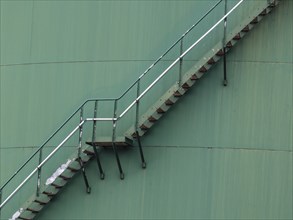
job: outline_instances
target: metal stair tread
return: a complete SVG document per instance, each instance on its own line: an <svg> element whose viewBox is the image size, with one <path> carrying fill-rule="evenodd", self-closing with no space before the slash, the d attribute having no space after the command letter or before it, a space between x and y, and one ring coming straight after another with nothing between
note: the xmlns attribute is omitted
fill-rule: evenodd
<svg viewBox="0 0 293 220"><path fill-rule="evenodd" d="M27 210L33 213L39 213L41 211L41 207L40 209L35 209L28 207Z"/></svg>
<svg viewBox="0 0 293 220"><path fill-rule="evenodd" d="M50 201L50 199L47 199L47 201L43 201L40 199L37 198L33 201L36 203L37 203L41 205L45 205L49 203Z"/></svg>

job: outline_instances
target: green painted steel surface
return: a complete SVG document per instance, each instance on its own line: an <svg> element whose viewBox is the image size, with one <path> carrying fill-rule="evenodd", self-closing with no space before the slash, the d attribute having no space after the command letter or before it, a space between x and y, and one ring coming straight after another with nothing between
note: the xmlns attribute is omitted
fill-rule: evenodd
<svg viewBox="0 0 293 220"><path fill-rule="evenodd" d="M293 29L293 1L283 0L280 5L237 45L228 55L228 87L222 87L222 65L218 64L148 132L143 140L148 164L147 170L140 170L138 153L135 149L124 152L121 159L126 171L126 180L120 181L112 152L103 152L102 159L107 175L105 181L99 181L95 162L90 165L88 174L93 190L92 195L86 195L81 176L77 177L48 207L39 219L111 219L115 218L134 219L184 219L207 219L292 219L292 147L293 119L292 115ZM1 55L0 78L1 88L0 185L4 182L38 145L42 143L83 100L90 97L116 97L155 59L200 16L216 1L0 1L1 11ZM16 198L14 202L16 209L21 205Z"/></svg>

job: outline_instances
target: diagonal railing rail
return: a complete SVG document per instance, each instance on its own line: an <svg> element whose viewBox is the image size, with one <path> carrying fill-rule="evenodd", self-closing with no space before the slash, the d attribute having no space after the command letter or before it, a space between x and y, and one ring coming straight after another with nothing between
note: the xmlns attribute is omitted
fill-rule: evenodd
<svg viewBox="0 0 293 220"><path fill-rule="evenodd" d="M133 117L135 126L138 129L139 108L140 102L160 80L168 74L179 63L179 76L177 78L179 86L182 77L181 68L182 62L184 58L209 35L225 21L225 23L227 19L245 0L241 0L231 6L231 9L228 11L219 19L206 31L201 36L183 51L183 42L191 31L196 27L222 3L227 4L227 1L220 0L214 5L194 24L170 47L153 63L142 73L134 83L129 87L117 98L95 99L88 99L78 107L52 135L30 156L27 160L0 188L0 211L31 178L37 173L37 187L36 194L38 195L41 185L42 168L72 136L79 132L78 149L79 154L82 145L83 127L88 122L93 122L95 130L95 122L112 122L112 142L115 142L116 138L116 132L117 122L126 116L134 106L135 108L135 117ZM156 65L165 58L171 50L179 45L180 53L163 71L142 90L141 82ZM44 147L75 117L79 115L79 122L59 144L43 159L43 155ZM32 160L37 158L38 164L12 191L2 202L3 192L9 185ZM96 115L98 103L107 103L111 103L113 108L112 111L112 116L108 117L97 117ZM132 89L136 89L135 97L128 106L122 109L120 113L117 110L119 101L129 94ZM95 112L94 117L84 117L84 108L89 103L95 103L94 112ZM95 132L93 132L93 139L94 141Z"/></svg>

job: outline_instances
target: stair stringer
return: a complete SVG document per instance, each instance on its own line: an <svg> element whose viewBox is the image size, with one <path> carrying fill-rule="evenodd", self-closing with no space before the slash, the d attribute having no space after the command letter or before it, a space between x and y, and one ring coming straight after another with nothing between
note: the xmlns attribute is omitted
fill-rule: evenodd
<svg viewBox="0 0 293 220"><path fill-rule="evenodd" d="M164 113L170 109L172 105L176 103L180 97L184 95L188 89L194 85L196 81L202 77L216 62L218 62L223 54L223 41L221 38L220 41L215 45L205 54L201 60L200 60L183 75L181 85L177 82L170 87L158 100L155 104L150 107L139 119L138 126L138 134L142 136L162 117ZM233 29L226 37L226 52L230 51L230 49L252 29L256 24L262 20L264 16L271 12L272 9L278 4L279 0L273 0L270 4L269 1L265 7L260 7L256 8L254 12ZM125 133L125 137L132 139L136 139L136 129L133 124Z"/></svg>

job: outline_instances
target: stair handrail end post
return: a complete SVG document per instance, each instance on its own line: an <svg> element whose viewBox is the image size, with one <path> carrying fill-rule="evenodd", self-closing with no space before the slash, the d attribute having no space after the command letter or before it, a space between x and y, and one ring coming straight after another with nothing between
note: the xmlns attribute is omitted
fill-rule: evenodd
<svg viewBox="0 0 293 220"><path fill-rule="evenodd" d="M115 120L117 117L117 107L118 99L115 99L113 108L113 112L112 125L112 141L114 142L116 139L116 130L117 120Z"/></svg>
<svg viewBox="0 0 293 220"><path fill-rule="evenodd" d="M182 68L183 62L183 58L184 57L180 58L179 65L179 74L178 83L179 87L181 86L182 76ZM183 51L183 37L180 41L180 56L182 55Z"/></svg>
<svg viewBox="0 0 293 220"><path fill-rule="evenodd" d="M93 120L93 126L92 139L93 144L94 143L96 135L96 120ZM96 99L94 107L94 112L93 116L95 116L92 118L96 118L97 116L98 101Z"/></svg>
<svg viewBox="0 0 293 220"><path fill-rule="evenodd" d="M80 118L79 123L80 121L79 129L79 133L78 148L78 158L80 157L82 144L83 127L83 124L80 123L83 121L83 111L84 107L83 105L80 109Z"/></svg>
<svg viewBox="0 0 293 220"><path fill-rule="evenodd" d="M96 159L96 160L100 174L100 178L103 179L104 179L105 175L103 170L99 156L99 154L95 145L96 135L96 125L97 121L96 120L92 120L93 122L93 126L92 130L93 128L92 137L92 145ZM98 104L98 100L95 100L94 109L94 111L93 118L97 118Z"/></svg>
<svg viewBox="0 0 293 220"><path fill-rule="evenodd" d="M37 186L36 195L38 198L40 191L41 181L41 177L42 167L40 167L38 166L37 179ZM41 164L42 160L42 155L43 149L44 148L40 149L39 154L39 159L38 164L39 165Z"/></svg>
<svg viewBox="0 0 293 220"><path fill-rule="evenodd" d="M139 104L140 100L138 98L140 94L140 78L137 83L137 87L136 98L136 107L135 122L135 129L138 130L139 124L139 120L138 122L139 118Z"/></svg>
<svg viewBox="0 0 293 220"><path fill-rule="evenodd" d="M117 164L120 174L120 179L124 179L124 173L121 164L120 160L116 147L116 129L119 116L117 119L117 108L118 100L120 99L116 99L114 102L113 116L112 123L113 121L112 132L112 147L115 154Z"/></svg>

